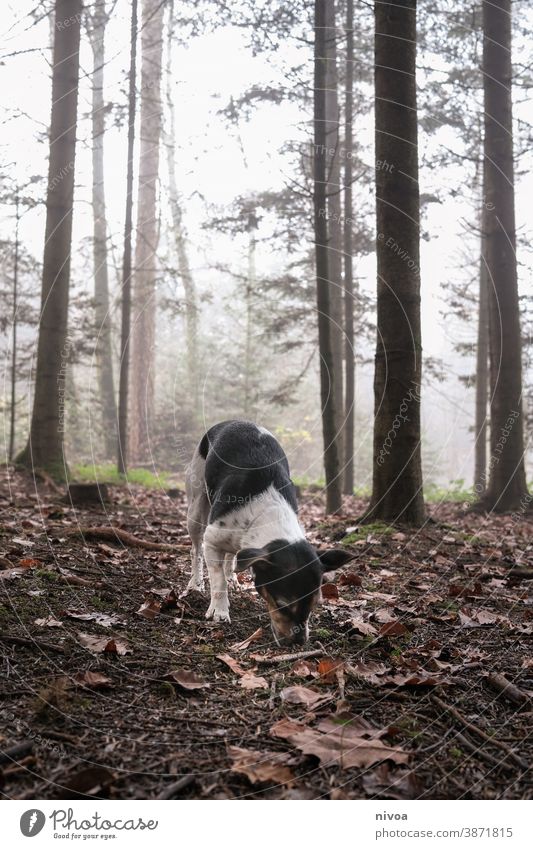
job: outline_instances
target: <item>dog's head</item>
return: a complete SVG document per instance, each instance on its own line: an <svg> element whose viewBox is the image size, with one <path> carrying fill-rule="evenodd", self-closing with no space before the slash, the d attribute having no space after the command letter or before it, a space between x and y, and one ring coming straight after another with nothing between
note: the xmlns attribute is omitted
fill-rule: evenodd
<svg viewBox="0 0 533 849"><path fill-rule="evenodd" d="M324 573L338 568L351 560L353 556L344 550L331 550L319 552L305 540L290 543L286 540L276 540L261 548L246 548L237 552L235 570L241 572L251 568L256 588L267 604L273 635L279 645L304 644L309 636L309 618L320 597L320 590Z"/></svg>

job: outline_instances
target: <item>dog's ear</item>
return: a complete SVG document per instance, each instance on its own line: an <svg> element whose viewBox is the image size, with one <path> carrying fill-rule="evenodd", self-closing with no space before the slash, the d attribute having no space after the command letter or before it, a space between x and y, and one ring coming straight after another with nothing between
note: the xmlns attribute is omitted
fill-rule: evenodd
<svg viewBox="0 0 533 849"><path fill-rule="evenodd" d="M237 553L234 571L237 572L241 572L245 571L252 566L257 564L261 561L266 561L268 557L268 552L262 548L246 548L241 550Z"/></svg>
<svg viewBox="0 0 533 849"><path fill-rule="evenodd" d="M325 551L317 552L320 561L324 572L332 571L340 567L345 565L349 562L354 559L354 555L342 549L331 549Z"/></svg>

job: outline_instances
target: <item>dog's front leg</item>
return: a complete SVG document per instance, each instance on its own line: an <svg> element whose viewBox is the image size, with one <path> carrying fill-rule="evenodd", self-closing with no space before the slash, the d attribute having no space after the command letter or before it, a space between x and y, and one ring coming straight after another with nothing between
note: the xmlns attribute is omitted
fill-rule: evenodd
<svg viewBox="0 0 533 849"><path fill-rule="evenodd" d="M228 589L224 565L225 557L225 553L208 542L204 540L204 553L207 566L210 584L211 602L206 615L207 619L213 618L214 622L221 622L225 621L230 622L229 607Z"/></svg>

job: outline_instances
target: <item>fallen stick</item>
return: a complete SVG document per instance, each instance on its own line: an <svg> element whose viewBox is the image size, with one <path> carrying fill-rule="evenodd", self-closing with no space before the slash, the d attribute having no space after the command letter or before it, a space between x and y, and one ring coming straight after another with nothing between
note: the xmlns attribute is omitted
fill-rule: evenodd
<svg viewBox="0 0 533 849"><path fill-rule="evenodd" d="M20 757L24 757L31 753L34 745L32 740L28 740L4 750L0 750L0 765L13 762L19 762L16 760Z"/></svg>
<svg viewBox="0 0 533 849"><path fill-rule="evenodd" d="M507 769L512 768L510 764L506 760L506 755L499 759L496 757L473 743L457 730L455 733L455 740L461 743L461 745L491 765Z"/></svg>
<svg viewBox="0 0 533 849"><path fill-rule="evenodd" d="M157 796L158 800L168 800L174 798L175 794L191 784L195 779L195 775L189 774L184 776L170 785Z"/></svg>
<svg viewBox="0 0 533 849"><path fill-rule="evenodd" d="M533 569L520 568L518 567L510 569L507 573L505 577L512 577L524 580L529 580L533 579Z"/></svg>
<svg viewBox="0 0 533 849"><path fill-rule="evenodd" d="M8 569L14 568L14 564L6 558L2 556L0 556L0 564L3 568Z"/></svg>
<svg viewBox="0 0 533 849"><path fill-rule="evenodd" d="M288 662L322 656L326 653L321 648L316 650L312 650L290 654L278 655L272 657L253 655L253 659L259 663L268 664Z"/></svg>
<svg viewBox="0 0 533 849"><path fill-rule="evenodd" d="M61 531L67 535L79 535L88 539L102 539L121 542L126 546L143 548L147 550L176 551L190 552L190 547L186 545L175 545L164 543L159 543L138 538L128 532L118 528L112 527L81 527L79 528Z"/></svg>
<svg viewBox="0 0 533 849"><path fill-rule="evenodd" d="M510 681L502 674L493 672L488 674L486 678L487 684L500 695L503 696L513 703L520 706L530 703L530 697L523 691Z"/></svg>
<svg viewBox="0 0 533 849"><path fill-rule="evenodd" d="M56 644L50 643L33 638L26 638L7 635L0 633L0 641L10 643L17 645L32 646L30 647L36 646L60 653L64 653L64 648Z"/></svg>
<svg viewBox="0 0 533 849"><path fill-rule="evenodd" d="M506 752L511 759L515 761L524 771L529 769L528 763L515 753L513 749L505 743L491 736L463 716L457 708L447 704L435 695L431 695L430 700L444 711L450 714L464 726L487 742Z"/></svg>

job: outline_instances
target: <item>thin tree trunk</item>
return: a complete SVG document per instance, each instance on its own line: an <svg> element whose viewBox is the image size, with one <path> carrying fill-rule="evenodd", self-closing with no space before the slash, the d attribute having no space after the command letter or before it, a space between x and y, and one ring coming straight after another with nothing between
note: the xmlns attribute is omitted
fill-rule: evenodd
<svg viewBox="0 0 533 849"><path fill-rule="evenodd" d="M338 90L336 15L336 0L324 0L325 5L326 67L326 125L328 156L327 185L328 251L328 262L330 298L331 343L332 347L333 367L330 377L335 419L335 438L338 444L337 449L340 461L343 455L343 304L342 268L343 244L341 168L340 113Z"/></svg>
<svg viewBox="0 0 533 849"><path fill-rule="evenodd" d="M354 54L353 33L353 0L347 0L346 11L346 60L345 83L345 148L344 171L344 334L345 360L344 421L343 446L344 450L344 466L343 487L346 494L353 494L354 486L354 432L355 410L355 349L354 324L353 243L352 233L353 223L353 190L352 186L353 176L352 162L353 142L353 58Z"/></svg>
<svg viewBox="0 0 533 849"><path fill-rule="evenodd" d="M517 278L513 156L511 32L511 0L493 0L483 3L483 33L484 123L484 174L487 233L486 257L489 278L490 386L491 455L489 462L489 483L483 502L485 507L499 511L519 508L527 493L524 459L521 340Z"/></svg>
<svg viewBox="0 0 533 849"><path fill-rule="evenodd" d="M245 339L244 388L243 413L248 418L253 418L252 391L252 352L254 319L253 300L256 287L256 237L255 233L258 223L254 212L250 212L247 224L248 240L248 262L247 277L245 287L245 310L246 314Z"/></svg>
<svg viewBox="0 0 533 849"><path fill-rule="evenodd" d="M483 204L481 215L481 246L479 276L478 320L476 359L475 433L475 454L474 491L479 498L485 492L487 483L487 411L489 372L488 364L489 350L488 295L490 281L487 274L486 255L486 210Z"/></svg>
<svg viewBox="0 0 533 849"><path fill-rule="evenodd" d="M157 193L159 166L159 148L162 124L161 81L162 71L162 47L164 4L159 0L144 0L142 8L141 45L142 43L139 177L133 307L134 312L132 356L130 451L133 459L141 463L148 459L150 434L152 423L154 403L155 339L157 248L158 244Z"/></svg>
<svg viewBox="0 0 533 849"><path fill-rule="evenodd" d="M81 0L56 0L52 84L52 99L45 241L43 265L40 320L33 410L28 444L18 457L18 462L31 468L40 469L59 479L66 478L67 468L64 453L64 410L65 376L68 354L67 332L76 139L79 68L80 25L82 6Z"/></svg>
<svg viewBox="0 0 533 849"><path fill-rule="evenodd" d="M194 278L191 271L187 250L187 242L180 199L177 184L175 163L176 149L175 112L171 86L172 76L172 52L174 21L173 3L170 3L167 36L167 60L166 75L167 105L169 120L169 130L165 135L168 177L168 189L179 275L183 284L185 299L186 341L188 388L194 419L198 420L200 412L200 386L198 372L198 302Z"/></svg>
<svg viewBox="0 0 533 849"><path fill-rule="evenodd" d="M377 253L377 337L374 386L375 402L373 492L367 517L420 525L425 519L422 485L420 412L421 348L419 249L420 225L418 171L416 78L416 0L391 0L387 3L375 2L375 73Z"/></svg>
<svg viewBox="0 0 533 849"><path fill-rule="evenodd" d="M340 469L334 396L331 390L331 378L334 368L329 273L327 203L327 183L326 88L326 5L329 0L315 0L314 94L314 210L318 327L320 362L320 377L324 458L326 482L326 511L330 513L337 512L342 505Z"/></svg>
<svg viewBox="0 0 533 849"><path fill-rule="evenodd" d="M92 157L93 179L92 187L94 284L96 330L95 354L102 419L103 433L106 457L113 457L116 445L116 419L117 415L113 371L107 245L107 232L104 178L104 139L105 127L104 82L105 51L104 40L108 17L105 0L95 7L89 31L93 57L92 94Z"/></svg>
<svg viewBox="0 0 533 849"><path fill-rule="evenodd" d="M128 461L128 415L129 359L131 316L132 233L133 225L133 168L136 108L136 66L137 44L137 0L132 0L130 47L130 60L128 106L128 138L127 161L126 198L122 279L121 336L118 426L117 466L119 473L126 474Z"/></svg>
<svg viewBox="0 0 533 849"><path fill-rule="evenodd" d="M16 200L16 217L13 274L13 295L12 318L12 344L11 367L11 396L10 419L9 452L8 456L10 461L13 459L14 453L16 414L16 384L17 362L17 343L18 301L18 277L19 255L19 240L20 204L18 194Z"/></svg>

